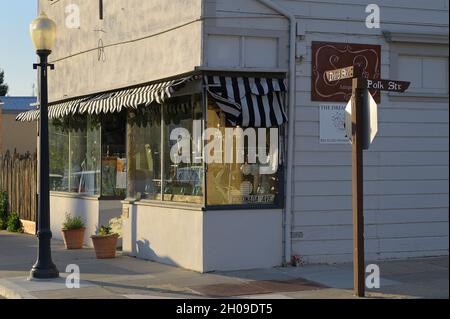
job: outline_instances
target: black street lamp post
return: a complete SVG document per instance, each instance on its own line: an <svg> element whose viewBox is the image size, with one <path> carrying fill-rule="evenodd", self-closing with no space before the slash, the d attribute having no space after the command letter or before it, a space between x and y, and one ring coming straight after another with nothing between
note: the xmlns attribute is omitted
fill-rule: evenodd
<svg viewBox="0 0 450 319"><path fill-rule="evenodd" d="M54 65L48 63L48 57L51 53L51 48L56 40L56 24L43 13L39 17L33 21L30 27L31 37L36 48L36 52L40 59L39 64L34 64L34 69L40 68L40 90L39 94L40 110L39 139L40 152L39 161L39 181L38 190L39 194L38 217L38 230L37 234L38 240L38 253L37 260L30 272L30 279L47 279L59 277L59 272L52 260L51 253L51 242L52 234L50 228L50 205L49 182L49 147L48 124L48 98L47 75L48 68L54 69Z"/></svg>

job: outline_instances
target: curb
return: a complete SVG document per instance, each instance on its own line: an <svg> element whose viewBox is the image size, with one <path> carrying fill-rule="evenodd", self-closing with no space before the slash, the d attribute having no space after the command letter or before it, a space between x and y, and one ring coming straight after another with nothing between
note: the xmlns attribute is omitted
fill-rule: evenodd
<svg viewBox="0 0 450 319"><path fill-rule="evenodd" d="M6 279L0 279L0 296L1 296L7 299L37 299L37 298L18 286Z"/></svg>

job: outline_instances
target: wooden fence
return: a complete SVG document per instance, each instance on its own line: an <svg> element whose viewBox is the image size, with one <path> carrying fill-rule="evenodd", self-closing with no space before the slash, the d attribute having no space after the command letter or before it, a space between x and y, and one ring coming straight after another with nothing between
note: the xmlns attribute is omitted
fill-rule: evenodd
<svg viewBox="0 0 450 319"><path fill-rule="evenodd" d="M6 191L8 194L9 206L9 212L15 212L19 214L21 219L32 221L36 221L37 201L36 202L37 186L37 158L36 153L32 154L19 155L18 153L11 154L8 150L5 154L0 154L0 190Z"/></svg>

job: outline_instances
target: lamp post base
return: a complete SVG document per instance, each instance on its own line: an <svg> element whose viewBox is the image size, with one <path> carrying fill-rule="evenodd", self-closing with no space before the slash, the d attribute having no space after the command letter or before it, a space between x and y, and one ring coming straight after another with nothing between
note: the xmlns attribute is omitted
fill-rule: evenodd
<svg viewBox="0 0 450 319"><path fill-rule="evenodd" d="M39 240L38 243L38 257L30 272L30 278L39 279L44 279L59 278L59 272L56 266L53 262L51 256L51 242L52 234L50 229L43 229L38 231L37 236Z"/></svg>
<svg viewBox="0 0 450 319"><path fill-rule="evenodd" d="M59 278L59 272L55 265L53 265L49 267L43 268L38 268L36 265L31 269L29 278L30 280L37 279L50 279Z"/></svg>

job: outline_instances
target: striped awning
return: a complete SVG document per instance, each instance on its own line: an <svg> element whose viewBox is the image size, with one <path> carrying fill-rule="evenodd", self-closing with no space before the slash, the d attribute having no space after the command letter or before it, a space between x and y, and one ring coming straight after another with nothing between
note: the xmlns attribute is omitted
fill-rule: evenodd
<svg viewBox="0 0 450 319"><path fill-rule="evenodd" d="M287 88L284 79L266 78L244 77L206 76L204 80L208 93L214 100L219 109L225 113L228 124L233 126L252 127L273 127L280 126L287 122L287 116L285 112L285 95Z"/></svg>
<svg viewBox="0 0 450 319"><path fill-rule="evenodd" d="M78 106L81 102L86 100L88 98L78 98L63 102L49 105L48 111L48 115L50 119L60 118L66 116L70 114L75 114ZM40 109L32 110L18 114L15 121L29 122L36 121L40 118Z"/></svg>
<svg viewBox="0 0 450 319"><path fill-rule="evenodd" d="M32 122L38 120L40 115L40 111L38 110L30 110L25 112L19 113L16 117L16 121L27 122Z"/></svg>
<svg viewBox="0 0 450 319"><path fill-rule="evenodd" d="M162 103L187 83L198 79L198 76L189 76L179 79L151 84L134 88L124 89L116 91L96 94L86 97L74 99L60 103L52 104L49 107L49 118L51 119L64 117L73 114L94 114L120 112L125 108L132 108L136 109L140 106L147 106L153 103ZM21 113L16 117L16 121L34 121L39 119L40 112L39 109Z"/></svg>
<svg viewBox="0 0 450 319"><path fill-rule="evenodd" d="M188 77L186 78L158 83L146 86L103 94L100 94L84 102L81 102L79 107L80 113L96 114L118 112L125 108L136 108L139 106L147 106L155 102L155 103L162 104L167 99L171 97L182 85L195 79L195 77Z"/></svg>

